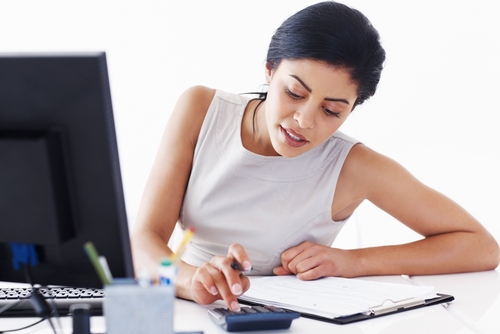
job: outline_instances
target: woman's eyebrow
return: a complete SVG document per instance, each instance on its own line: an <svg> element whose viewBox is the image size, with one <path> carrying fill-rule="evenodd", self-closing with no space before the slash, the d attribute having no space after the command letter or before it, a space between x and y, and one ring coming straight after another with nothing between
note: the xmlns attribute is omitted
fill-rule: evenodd
<svg viewBox="0 0 500 334"><path fill-rule="evenodd" d="M310 94L312 91L312 90L308 85L304 83L304 81L297 76L293 74L290 74L290 76L297 80ZM324 100L328 101L346 103L344 104L350 105L350 104L346 99L338 98L328 98L328 97L324 99Z"/></svg>
<svg viewBox="0 0 500 334"><path fill-rule="evenodd" d="M290 74L290 76L297 80L310 94L312 91L312 89L307 86L299 77L293 74Z"/></svg>

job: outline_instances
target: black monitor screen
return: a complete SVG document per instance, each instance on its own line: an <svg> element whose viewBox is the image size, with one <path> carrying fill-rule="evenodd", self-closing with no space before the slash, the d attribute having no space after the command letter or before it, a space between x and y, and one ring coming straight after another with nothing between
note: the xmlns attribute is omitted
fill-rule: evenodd
<svg viewBox="0 0 500 334"><path fill-rule="evenodd" d="M133 271L128 230L105 53L67 54L46 55L22 54L0 55L0 281L21 282L44 285L58 285L102 288L102 284L84 249L84 244L91 240L100 255L105 256L113 277L133 277Z"/></svg>

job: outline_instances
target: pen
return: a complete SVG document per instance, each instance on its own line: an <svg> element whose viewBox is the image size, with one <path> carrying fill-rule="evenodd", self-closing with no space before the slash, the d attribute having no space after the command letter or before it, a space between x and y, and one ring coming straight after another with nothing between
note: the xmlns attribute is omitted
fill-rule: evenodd
<svg viewBox="0 0 500 334"><path fill-rule="evenodd" d="M247 273L252 271L254 269L252 268L251 268L247 270L244 269L239 262L235 261L234 260L231 264L231 268L232 268L239 271Z"/></svg>
<svg viewBox="0 0 500 334"><path fill-rule="evenodd" d="M193 227L189 227L191 228L188 228L184 235L184 237L176 252L171 255L171 260L174 261L177 257L181 257L180 256L188 242L189 242L193 235L195 230Z"/></svg>
<svg viewBox="0 0 500 334"><path fill-rule="evenodd" d="M84 244L84 248L100 279L104 286L105 285L111 284L111 282L108 278L99 260L99 256L92 242L89 241Z"/></svg>

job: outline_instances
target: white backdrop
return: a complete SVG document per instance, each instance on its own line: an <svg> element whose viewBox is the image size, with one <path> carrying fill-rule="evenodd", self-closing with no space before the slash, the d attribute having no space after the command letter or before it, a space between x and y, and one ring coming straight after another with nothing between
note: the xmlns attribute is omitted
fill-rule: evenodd
<svg viewBox="0 0 500 334"><path fill-rule="evenodd" d="M0 0L0 52L107 51L109 69L126 202L130 225L134 223L143 189L157 149L164 126L179 94L192 85L200 84L237 93L255 90L264 82L264 61L271 35L283 20L300 9L317 1L297 0L247 0L118 1L94 0L79 1L45 0ZM471 212L500 240L499 190L500 185L499 120L500 64L500 2L493 0L461 1L430 0L408 1L380 0L345 0L344 3L363 11L379 31L387 54L386 65L377 94L356 110L343 127L343 131L402 164L421 180L452 198ZM336 243L339 247L353 247L414 240L417 236L366 202L361 206Z"/></svg>

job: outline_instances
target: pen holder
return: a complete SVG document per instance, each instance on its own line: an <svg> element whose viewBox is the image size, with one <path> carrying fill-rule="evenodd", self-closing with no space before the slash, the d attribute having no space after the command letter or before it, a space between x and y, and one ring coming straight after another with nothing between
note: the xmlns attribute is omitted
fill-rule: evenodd
<svg viewBox="0 0 500 334"><path fill-rule="evenodd" d="M106 322L107 334L135 334L139 333L158 334L174 334L173 328L174 290L174 286L149 286L145 287L135 284L113 284L105 286L104 314Z"/></svg>

